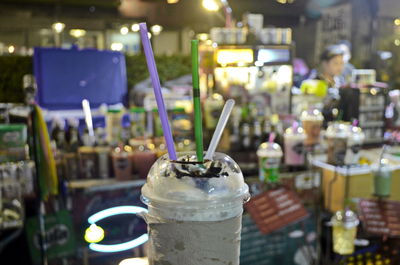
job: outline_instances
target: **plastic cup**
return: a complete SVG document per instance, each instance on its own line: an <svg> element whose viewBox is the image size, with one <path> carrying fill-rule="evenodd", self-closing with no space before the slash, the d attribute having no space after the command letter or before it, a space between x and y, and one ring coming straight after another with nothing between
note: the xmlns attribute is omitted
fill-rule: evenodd
<svg viewBox="0 0 400 265"><path fill-rule="evenodd" d="M148 256L150 265L162 264L219 265L226 264L239 265L241 221L243 209L243 202L248 200L249 196L248 187L244 182L240 167L228 156L221 153L215 153L213 160L200 164L196 163L195 151L185 153L178 153L178 161L170 161L167 154L158 159L149 172L146 183L142 189L142 201L148 205L148 213L144 217L148 225L149 235Z"/></svg>
<svg viewBox="0 0 400 265"><path fill-rule="evenodd" d="M213 95L207 98L204 104L204 112L205 128L209 130L214 130L217 125L221 112L224 106L224 102L223 97L219 94L213 94Z"/></svg>
<svg viewBox="0 0 400 265"><path fill-rule="evenodd" d="M65 175L68 180L74 180L79 178L79 164L78 155L75 153L65 153L64 156L64 165Z"/></svg>
<svg viewBox="0 0 400 265"><path fill-rule="evenodd" d="M304 148L304 142L306 138L303 128L299 127L295 128L291 127L285 131L284 138L284 152L285 150L284 156L285 164L291 166L300 166L304 165L305 161Z"/></svg>
<svg viewBox="0 0 400 265"><path fill-rule="evenodd" d="M132 137L141 137L145 135L146 125L146 111L144 108L138 107L132 107L130 111L131 129L131 133Z"/></svg>
<svg viewBox="0 0 400 265"><path fill-rule="evenodd" d="M146 179L149 171L152 166L157 159L157 153L155 149L155 145L153 143L151 139L141 138L130 139L130 145L134 151L130 155L133 171L133 173L141 179Z"/></svg>
<svg viewBox="0 0 400 265"><path fill-rule="evenodd" d="M131 180L133 179L132 172L131 154L130 150L124 150L131 148L126 148L127 146L123 147L118 147L112 152L112 156L113 168L115 176L116 179L122 181Z"/></svg>
<svg viewBox="0 0 400 265"><path fill-rule="evenodd" d="M257 151L257 153L259 164L259 175L260 181L268 183L274 183L278 182L279 174L279 168L281 159L283 155L282 149L279 144L275 143L266 142L261 144Z"/></svg>
<svg viewBox="0 0 400 265"><path fill-rule="evenodd" d="M343 211L339 211L335 213L331 220L333 226L332 227L333 247L333 251L341 255L349 255L353 253L355 248L354 241L356 237L357 229L358 223L359 225L359 220L354 212L350 210Z"/></svg>
<svg viewBox="0 0 400 265"><path fill-rule="evenodd" d="M320 111L316 109L310 109L312 110L304 111L302 113L300 119L302 123L303 128L306 135L305 144L311 146L309 145L314 145L319 143L320 141L320 134L324 118Z"/></svg>
<svg viewBox="0 0 400 265"><path fill-rule="evenodd" d="M345 159L347 148L347 139L349 136L349 132L348 128L349 124L340 122L332 122L328 127L326 133L327 143L328 147L327 152L327 161L329 164L336 165L340 166L345 164Z"/></svg>
<svg viewBox="0 0 400 265"><path fill-rule="evenodd" d="M374 195L380 197L386 197L390 196L392 183L392 172L389 166L384 164L379 167L373 169L374 181Z"/></svg>
<svg viewBox="0 0 400 265"><path fill-rule="evenodd" d="M104 179L105 179L109 178L110 166L109 160L110 152L110 148L106 146L98 146L94 148L97 154L98 160L98 172L99 178Z"/></svg>
<svg viewBox="0 0 400 265"><path fill-rule="evenodd" d="M365 134L362 131L360 127L354 126L349 126L349 136L347 142L347 148L345 160L345 164L350 165L357 164L359 163L360 153L361 148L365 138Z"/></svg>
<svg viewBox="0 0 400 265"><path fill-rule="evenodd" d="M134 151L131 156L131 160L134 168L137 173L139 178L141 179L145 179L149 171L154 163L157 159L157 153L153 151L148 149L144 149L142 150Z"/></svg>
<svg viewBox="0 0 400 265"><path fill-rule="evenodd" d="M94 147L88 146L83 146L78 148L78 153L80 164L80 177L83 179L90 179L97 178L98 176L98 170L97 172L98 166L97 155L95 150Z"/></svg>
<svg viewBox="0 0 400 265"><path fill-rule="evenodd" d="M111 146L115 146L117 145L120 138L122 126L121 127L121 122L123 114L124 113L120 110L115 109L111 109L107 111L106 119L106 123L107 141Z"/></svg>

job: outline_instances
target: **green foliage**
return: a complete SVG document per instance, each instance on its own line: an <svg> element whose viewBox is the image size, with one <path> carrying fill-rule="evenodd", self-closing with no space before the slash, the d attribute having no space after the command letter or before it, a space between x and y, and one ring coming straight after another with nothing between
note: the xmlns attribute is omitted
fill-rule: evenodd
<svg viewBox="0 0 400 265"><path fill-rule="evenodd" d="M32 58L27 56L0 56L0 102L16 102L20 103L24 101L24 96L22 86L22 81L23 75L33 73Z"/></svg>
<svg viewBox="0 0 400 265"><path fill-rule="evenodd" d="M164 55L162 56L156 56L155 58L158 71L161 83L181 76L187 74L191 73L191 61L190 56L177 55L169 56ZM141 54L142 55L126 56L126 60L128 83L128 87L131 88L136 84L145 79L148 78L149 74L145 57Z"/></svg>
<svg viewBox="0 0 400 265"><path fill-rule="evenodd" d="M22 79L23 75L33 73L32 58L27 56L0 56L0 102L23 102L24 98L22 87ZM191 65L190 56L177 55L169 56L163 56L155 56L155 58L161 83L162 82L173 79L191 72ZM135 55L133 56L126 56L126 64L127 72L128 88L131 89L134 85L147 78L149 75L146 62L144 55Z"/></svg>
<svg viewBox="0 0 400 265"><path fill-rule="evenodd" d="M119 1L105 0L84 0L86 1L78 0L62 0L64 1L59 1L59 4L63 6L92 6L108 8L115 8L119 6ZM27 4L34 5L50 5L54 6L55 2L54 0L3 0L0 2L7 4L24 4L29 5Z"/></svg>

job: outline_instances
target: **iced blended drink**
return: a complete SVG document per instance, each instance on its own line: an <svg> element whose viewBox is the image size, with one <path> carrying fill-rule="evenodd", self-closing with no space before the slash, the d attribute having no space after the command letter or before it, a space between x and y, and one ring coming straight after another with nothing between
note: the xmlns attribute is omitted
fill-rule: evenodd
<svg viewBox="0 0 400 265"><path fill-rule="evenodd" d="M259 164L259 178L261 182L268 183L274 183L278 182L279 176L279 168L281 159L283 155L282 149L279 144L271 142L266 142L261 144L257 151L258 160Z"/></svg>
<svg viewBox="0 0 400 265"><path fill-rule="evenodd" d="M112 160L115 177L118 180L124 181L133 179L132 174L132 165L130 155L131 157L131 151L129 146L121 146L116 148L115 148L113 152L112 153Z"/></svg>
<svg viewBox="0 0 400 265"><path fill-rule="evenodd" d="M94 148L97 154L98 160L98 172L99 178L100 178L104 179L109 178L110 166L109 164L110 148L106 146L98 146Z"/></svg>
<svg viewBox="0 0 400 265"><path fill-rule="evenodd" d="M326 133L327 143L328 147L327 152L327 163L340 166L345 164L345 159L347 147L347 142L349 135L348 124L340 122L332 122L328 127Z"/></svg>
<svg viewBox="0 0 400 265"><path fill-rule="evenodd" d="M333 251L341 255L349 255L353 253L355 248L354 241L356 237L357 229L358 223L359 225L359 220L354 212L350 210L346 210L344 211L339 211L335 213L331 220L332 224L333 247Z"/></svg>
<svg viewBox="0 0 400 265"><path fill-rule="evenodd" d="M359 163L360 153L361 148L365 138L365 134L362 131L360 127L354 126L349 126L349 135L347 143L347 148L345 160L345 164L350 165L358 164Z"/></svg>
<svg viewBox="0 0 400 265"><path fill-rule="evenodd" d="M97 170L98 166L96 165L98 164L97 157L94 147L88 146L83 146L78 148L78 153L80 164L80 175L82 179L88 179L97 178L98 173Z"/></svg>
<svg viewBox="0 0 400 265"><path fill-rule="evenodd" d="M284 136L284 149L285 153L284 157L286 165L293 166L300 166L304 165L305 161L304 148L304 142L306 138L303 128L299 127L291 127L286 130Z"/></svg>
<svg viewBox="0 0 400 265"><path fill-rule="evenodd" d="M133 151L130 156L133 169L133 173L137 175L140 179L146 179L148 173L150 169L156 160L157 158L157 154L154 150L155 146L150 139L140 138L136 138L129 141L133 149Z"/></svg>
<svg viewBox="0 0 400 265"><path fill-rule="evenodd" d="M382 164L378 167L373 170L374 180L374 195L380 197L389 197L391 193L392 179L392 172L389 166L388 165L381 162Z"/></svg>
<svg viewBox="0 0 400 265"><path fill-rule="evenodd" d="M249 196L248 187L244 182L240 168L230 157L221 153L215 153L213 160L200 164L196 162L196 157L192 151L187 153L178 153L178 161L170 161L167 154L158 159L149 172L146 183L142 189L142 201L148 205L148 213L144 217L148 225L149 235L148 256L150 265L223 265L228 264L239 265L241 222L243 207L243 202L248 200Z"/></svg>
<svg viewBox="0 0 400 265"><path fill-rule="evenodd" d="M152 150L145 149L141 150L140 149L138 150L133 152L131 159L133 166L133 167L137 173L139 178L141 179L145 179L150 169L156 160L157 158L157 153Z"/></svg>
<svg viewBox="0 0 400 265"><path fill-rule="evenodd" d="M112 146L116 146L118 143L120 137L121 131L121 122L122 116L123 114L121 110L115 109L109 109L106 116L106 122L107 142Z"/></svg>
<svg viewBox="0 0 400 265"><path fill-rule="evenodd" d="M312 109L307 111L303 111L300 118L306 135L305 144L309 146L311 146L319 143L320 141L320 134L324 118L320 111L316 109Z"/></svg>

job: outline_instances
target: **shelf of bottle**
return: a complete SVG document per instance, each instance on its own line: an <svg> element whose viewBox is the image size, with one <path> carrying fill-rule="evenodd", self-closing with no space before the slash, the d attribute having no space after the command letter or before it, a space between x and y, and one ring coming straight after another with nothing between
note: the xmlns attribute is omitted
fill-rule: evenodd
<svg viewBox="0 0 400 265"><path fill-rule="evenodd" d="M383 142L383 138L381 137L379 138L373 138L364 140L364 144L370 144L377 143L381 143Z"/></svg>
<svg viewBox="0 0 400 265"><path fill-rule="evenodd" d="M380 127L384 126L384 121L369 121L367 122L360 122L360 125L362 129L367 128L376 127Z"/></svg>
<svg viewBox="0 0 400 265"><path fill-rule="evenodd" d="M378 106L360 106L359 111L362 112L373 112L378 111L383 112L384 110L384 106L380 105L376 105Z"/></svg>

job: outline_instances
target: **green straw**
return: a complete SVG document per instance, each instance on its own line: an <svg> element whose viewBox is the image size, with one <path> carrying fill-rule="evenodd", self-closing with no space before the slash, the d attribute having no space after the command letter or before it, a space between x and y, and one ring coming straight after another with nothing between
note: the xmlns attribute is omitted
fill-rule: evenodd
<svg viewBox="0 0 400 265"><path fill-rule="evenodd" d="M194 111L194 122L195 136L196 150L197 158L199 162L203 162L203 145L202 124L202 120L200 100L199 74L198 53L198 40L192 40L191 43L192 70L193 95Z"/></svg>

